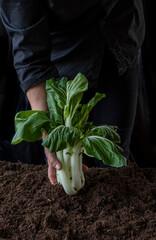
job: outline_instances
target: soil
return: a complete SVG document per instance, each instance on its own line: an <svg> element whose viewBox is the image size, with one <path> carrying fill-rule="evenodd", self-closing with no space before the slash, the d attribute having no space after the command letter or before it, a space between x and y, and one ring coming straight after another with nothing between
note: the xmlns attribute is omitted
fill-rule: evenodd
<svg viewBox="0 0 156 240"><path fill-rule="evenodd" d="M120 239L141 240L156 240L156 183L156 168L140 169L134 162L125 167L119 169L113 168L106 168L102 169L96 168L90 168L85 175L86 183L84 188L75 196L67 196L60 185L52 186L49 182L47 176L47 166L39 165L28 165L21 163L9 163L4 161L0 161L0 240L8 239L17 240L98 240L105 239L116 240Z"/></svg>

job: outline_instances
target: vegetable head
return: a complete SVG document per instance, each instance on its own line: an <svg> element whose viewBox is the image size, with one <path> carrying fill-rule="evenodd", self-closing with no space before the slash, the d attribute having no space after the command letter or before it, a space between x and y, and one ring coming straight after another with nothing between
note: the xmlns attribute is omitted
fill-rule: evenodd
<svg viewBox="0 0 156 240"><path fill-rule="evenodd" d="M47 101L49 109L49 115L43 111L23 111L16 114L15 119L15 126L16 132L12 140L12 144L16 144L24 140L29 142L33 142L41 139L43 131L47 131L48 135L42 143L43 146L49 148L50 152L56 152L57 157L62 165L62 169L56 172L58 181L63 187L66 193L70 195L76 194L84 185L85 181L82 169L82 151L87 155L102 160L107 165L117 167L121 167L126 165L126 159L122 156L123 150L116 144L120 143L120 138L117 132L117 127L105 125L99 126L94 126L93 123L88 122L89 114L98 101L105 97L105 94L97 93L95 95L87 104L80 104L84 93L88 88L88 80L79 72L74 79L69 81L64 77L57 81L50 79L46 81Z"/></svg>

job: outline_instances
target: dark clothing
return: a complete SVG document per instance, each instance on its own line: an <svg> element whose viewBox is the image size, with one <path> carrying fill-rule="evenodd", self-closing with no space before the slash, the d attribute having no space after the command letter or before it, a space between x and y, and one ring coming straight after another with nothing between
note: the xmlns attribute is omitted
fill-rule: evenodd
<svg viewBox="0 0 156 240"><path fill-rule="evenodd" d="M97 66L101 65L103 52L99 44L103 45L106 42L115 59L119 74L123 74L132 63L137 55L138 50L142 43L144 35L144 21L141 0L131 0L127 1L123 0L87 0L83 1L77 0L51 0L47 1L35 0L0 0L0 15L4 25L12 40L14 63L23 91L51 77L55 77L63 75L69 75L73 72L71 77L78 72L82 72L89 78L94 78L94 71L91 65L93 64Z"/></svg>
<svg viewBox="0 0 156 240"><path fill-rule="evenodd" d="M127 1L123 0L87 0L83 1L77 0L59 0L55 1L27 0L0 0L0 16L5 28L8 33L12 43L12 49L14 64L21 86L24 92L29 88L52 77L59 78L63 76L73 79L78 72L82 73L89 79L89 88L88 95L83 99L89 98L97 91L106 93L107 98L97 104L91 116L95 124L110 124L119 126L119 133L121 137L121 145L125 151L125 155L128 159L129 153L129 147L135 116L138 86L137 60L138 52L144 39L144 21L141 0L131 0ZM29 162L26 160L20 159L20 161ZM24 152L27 147L23 147Z"/></svg>
<svg viewBox="0 0 156 240"><path fill-rule="evenodd" d="M121 138L121 142L120 146L124 149L123 155L129 160L130 150L131 136L135 119L136 108L137 104L138 89L139 81L138 62L137 58L133 64L122 76L118 76L114 62L109 51L106 47L104 50L104 55L106 56L103 60L100 73L99 79L97 80L97 84L96 88L90 86L90 91L86 92L84 96L84 101L88 102L89 99L95 95L95 92L102 92L106 94L106 98L99 101L92 111L90 115L90 121L93 121L95 125L99 125L106 124L111 125L118 126L118 132ZM103 162L93 158L85 157L86 161L85 163L89 166L99 167L103 167Z"/></svg>

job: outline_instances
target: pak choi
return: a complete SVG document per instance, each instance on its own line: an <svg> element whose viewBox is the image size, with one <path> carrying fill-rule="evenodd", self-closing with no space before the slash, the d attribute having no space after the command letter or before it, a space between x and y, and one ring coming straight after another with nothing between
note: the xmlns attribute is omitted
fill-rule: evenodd
<svg viewBox="0 0 156 240"><path fill-rule="evenodd" d="M98 101L104 98L106 94L96 93L95 95L87 104L81 104L81 102L84 92L88 90L88 81L84 75L79 72L74 79L68 81L66 77L64 77L57 81L54 79L50 79L46 81L47 102L49 110L49 114L43 111L34 110L26 111L22 111L16 114L15 119L15 134L12 140L12 144L16 144L24 140L24 141L33 142L42 139L43 131L45 131L48 135L42 143L43 146L49 148L50 152L56 152L57 157L62 165L62 169L57 171L57 180L63 187L66 193L70 195L74 195L81 189L82 189L85 183L85 179L82 166L82 158L83 154L102 160L107 165L117 167L121 167L126 165L126 160L123 155L123 150L118 145L120 142L120 138L117 132L117 127L105 125L95 126L92 122L88 122L89 114Z"/></svg>

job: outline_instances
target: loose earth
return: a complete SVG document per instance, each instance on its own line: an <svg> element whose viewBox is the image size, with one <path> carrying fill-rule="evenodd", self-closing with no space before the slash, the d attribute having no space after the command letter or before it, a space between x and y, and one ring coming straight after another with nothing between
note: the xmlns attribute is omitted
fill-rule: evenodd
<svg viewBox="0 0 156 240"><path fill-rule="evenodd" d="M125 167L117 169L115 168L107 168L103 169L95 168L90 168L85 175L86 182L84 188L75 196L68 196L64 191L60 185L52 186L49 181L47 175L47 166L39 165L29 165L21 163L11 163L0 160L0 240L6 240L10 239L15 240L99 240L103 239L114 240L128 239L133 240L156 240L156 169L144 169L138 168L136 164L132 163Z"/></svg>

